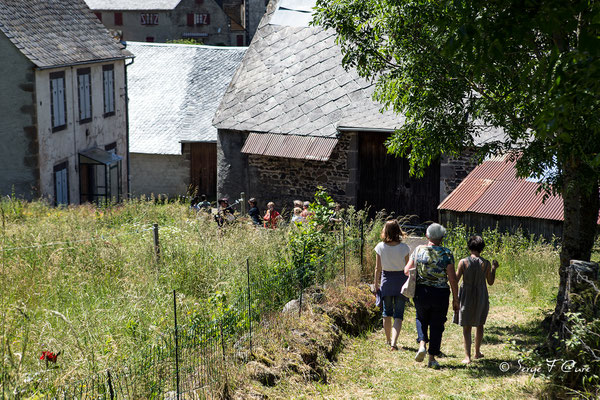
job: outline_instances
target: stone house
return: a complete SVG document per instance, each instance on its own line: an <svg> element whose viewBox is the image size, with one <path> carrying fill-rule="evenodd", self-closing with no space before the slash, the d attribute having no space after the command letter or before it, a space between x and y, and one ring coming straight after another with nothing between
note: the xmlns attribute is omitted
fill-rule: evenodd
<svg viewBox="0 0 600 400"><path fill-rule="evenodd" d="M217 131L212 125L211 120L228 85L245 52L246 47L222 47L194 45L127 42L127 49L135 55L135 62L128 68L131 175L131 190L133 195L156 195L177 196L196 191L212 198L216 197L216 147Z"/></svg>
<svg viewBox="0 0 600 400"><path fill-rule="evenodd" d="M127 140L126 59L131 57L98 21L82 0L51 2L40 0L3 0L0 4L0 78L0 109L3 116L0 120L0 195L13 193L28 199L43 197L55 204L77 204L89 201L117 200L128 192L127 179L128 144Z"/></svg>
<svg viewBox="0 0 600 400"><path fill-rule="evenodd" d="M199 41L208 45L235 46L246 46L250 41L265 10L265 0L85 0L88 5L107 28L116 36L125 41L152 42L165 42L169 40L189 39Z"/></svg>
<svg viewBox="0 0 600 400"><path fill-rule="evenodd" d="M402 124L402 118L389 112L381 113L379 105L372 101L373 85L363 79L353 70L347 71L341 66L342 57L333 32L307 25L311 18L310 9L315 4L305 0L283 0L271 3L248 50L215 115L213 122L218 131L217 152L217 190L219 196L236 198L242 192L258 199L262 207L270 199L289 210L294 199L306 200L312 198L318 185L325 187L337 202L362 208L370 205L371 211L385 209L398 215L417 215L421 221L437 220L437 205L475 165L468 156L456 160L444 158L432 164L422 179L410 178L408 160L388 155L384 142L394 129Z"/></svg>

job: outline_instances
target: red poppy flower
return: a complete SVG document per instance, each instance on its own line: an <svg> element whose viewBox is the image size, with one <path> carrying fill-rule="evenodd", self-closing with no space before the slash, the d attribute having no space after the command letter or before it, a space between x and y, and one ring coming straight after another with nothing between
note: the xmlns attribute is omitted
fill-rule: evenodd
<svg viewBox="0 0 600 400"><path fill-rule="evenodd" d="M60 352L57 354L55 354L49 351L42 351L42 356L41 354L40 360L45 360L46 362L50 361L48 362L56 363L57 362L57 358L60 353Z"/></svg>

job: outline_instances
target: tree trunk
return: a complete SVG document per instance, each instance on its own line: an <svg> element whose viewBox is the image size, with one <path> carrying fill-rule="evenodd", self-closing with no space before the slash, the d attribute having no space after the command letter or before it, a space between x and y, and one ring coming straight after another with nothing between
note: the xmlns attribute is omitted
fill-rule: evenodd
<svg viewBox="0 0 600 400"><path fill-rule="evenodd" d="M596 236L599 207L599 194L598 181L592 171L578 160L572 160L563 165L564 178L562 192L564 212L563 236L559 272L560 280L556 306L550 328L550 338L553 343L553 335L558 332L561 336L561 327L564 317L567 281L567 269L572 259L590 261L591 254Z"/></svg>

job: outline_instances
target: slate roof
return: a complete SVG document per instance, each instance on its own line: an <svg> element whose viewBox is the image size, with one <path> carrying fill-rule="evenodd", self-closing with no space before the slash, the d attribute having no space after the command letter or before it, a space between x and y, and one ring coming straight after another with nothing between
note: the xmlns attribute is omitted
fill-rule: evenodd
<svg viewBox="0 0 600 400"><path fill-rule="evenodd" d="M171 10L177 7L182 0L85 0L90 9L95 10Z"/></svg>
<svg viewBox="0 0 600 400"><path fill-rule="evenodd" d="M372 100L374 86L362 78L352 69L346 71L341 65L342 57L340 49L335 43L335 32L307 26L312 18L310 11L315 4L315 0L280 0L271 3L247 52L216 113L213 123L217 128L279 134L333 137L340 130L376 130L391 131L404 123L404 117L388 111L381 113L379 104ZM483 126L473 140L476 145L504 138L503 130L494 127Z"/></svg>
<svg viewBox="0 0 600 400"><path fill-rule="evenodd" d="M45 68L114 59L120 59L131 56L109 33L88 8L83 0L0 0L0 29L17 48L32 62L38 67Z"/></svg>
<svg viewBox="0 0 600 400"><path fill-rule="evenodd" d="M193 45L127 42L127 48L136 56L135 61L128 69L129 114L130 128L130 152L135 153L158 154L181 154L181 142L216 142L217 130L212 125L211 121L218 104L243 56L246 47L221 47Z"/></svg>
<svg viewBox="0 0 600 400"><path fill-rule="evenodd" d="M294 3L306 3L291 0L280 3L283 7L265 15L216 113L213 122L216 128L293 135L331 137L336 136L338 126L353 128L371 128L391 130L402 124L402 118L390 112L379 113L380 106L371 99L374 87L353 70L347 71L341 66L342 56L339 48L334 42L335 32L317 27L277 25L271 22L286 23L294 20L289 9ZM288 15L278 16L278 10ZM301 6L297 14L302 13Z"/></svg>

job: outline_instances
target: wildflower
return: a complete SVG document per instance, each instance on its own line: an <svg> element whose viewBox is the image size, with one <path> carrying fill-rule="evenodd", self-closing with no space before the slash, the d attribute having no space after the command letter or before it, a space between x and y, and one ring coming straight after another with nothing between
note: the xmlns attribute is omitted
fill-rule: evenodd
<svg viewBox="0 0 600 400"><path fill-rule="evenodd" d="M40 360L45 360L47 365L48 362L56 363L58 357L61 353L59 350L59 352L55 354L49 351L42 351L42 356L41 354Z"/></svg>

